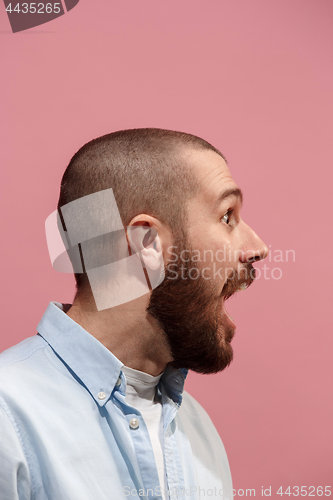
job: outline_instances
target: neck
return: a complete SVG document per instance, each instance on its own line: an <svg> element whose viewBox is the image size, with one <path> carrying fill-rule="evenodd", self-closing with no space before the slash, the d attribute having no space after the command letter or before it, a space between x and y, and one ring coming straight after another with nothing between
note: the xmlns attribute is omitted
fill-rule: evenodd
<svg viewBox="0 0 333 500"><path fill-rule="evenodd" d="M163 372L168 364L172 359L166 338L164 333L155 320L146 311L149 300L149 294L130 302L110 309L97 311L95 305L83 298L76 297L72 306L68 311L67 315L92 335L108 349L126 366L156 376Z"/></svg>

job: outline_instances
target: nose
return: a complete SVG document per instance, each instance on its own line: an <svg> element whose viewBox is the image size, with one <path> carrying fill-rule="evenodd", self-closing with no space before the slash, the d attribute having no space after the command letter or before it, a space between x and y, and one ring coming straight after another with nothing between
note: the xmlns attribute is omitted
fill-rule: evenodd
<svg viewBox="0 0 333 500"><path fill-rule="evenodd" d="M259 237L248 225L244 223L244 236L243 245L242 251L240 255L240 261L243 263L250 262L250 263L258 261L265 259L268 255L269 250L267 246Z"/></svg>

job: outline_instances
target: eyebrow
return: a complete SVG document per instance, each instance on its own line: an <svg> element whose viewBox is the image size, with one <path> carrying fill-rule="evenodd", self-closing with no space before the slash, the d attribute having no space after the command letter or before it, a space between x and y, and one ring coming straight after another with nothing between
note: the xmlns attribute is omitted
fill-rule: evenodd
<svg viewBox="0 0 333 500"><path fill-rule="evenodd" d="M242 205L243 201L243 195L242 191L238 188L231 188L227 190L222 192L219 196L216 202L216 205L218 205L227 198L231 196L235 196L239 198Z"/></svg>

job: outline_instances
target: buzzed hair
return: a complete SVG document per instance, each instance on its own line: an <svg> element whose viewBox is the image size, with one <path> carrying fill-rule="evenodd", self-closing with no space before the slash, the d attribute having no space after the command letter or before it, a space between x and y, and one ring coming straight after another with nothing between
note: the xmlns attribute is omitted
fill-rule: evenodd
<svg viewBox="0 0 333 500"><path fill-rule="evenodd" d="M225 159L220 151L206 141L192 134L155 128L141 128L118 131L95 139L82 146L72 158L62 177L58 209L61 218L61 207L73 201L88 195L112 188L124 227L128 225L132 218L141 213L153 216L169 227L175 236L184 230L186 222L186 212L185 208L187 200L196 194L199 186L195 176L186 163L183 152L190 149L203 150L212 150ZM78 291L88 284L86 273L77 274L75 278Z"/></svg>

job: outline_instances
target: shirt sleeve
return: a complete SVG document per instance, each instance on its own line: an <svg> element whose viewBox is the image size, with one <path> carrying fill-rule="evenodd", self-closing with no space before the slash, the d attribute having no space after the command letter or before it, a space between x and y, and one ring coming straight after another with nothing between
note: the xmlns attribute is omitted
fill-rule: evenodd
<svg viewBox="0 0 333 500"><path fill-rule="evenodd" d="M0 486L1 498L8 500L31 500L30 476L29 469L19 438L10 417L0 404Z"/></svg>

